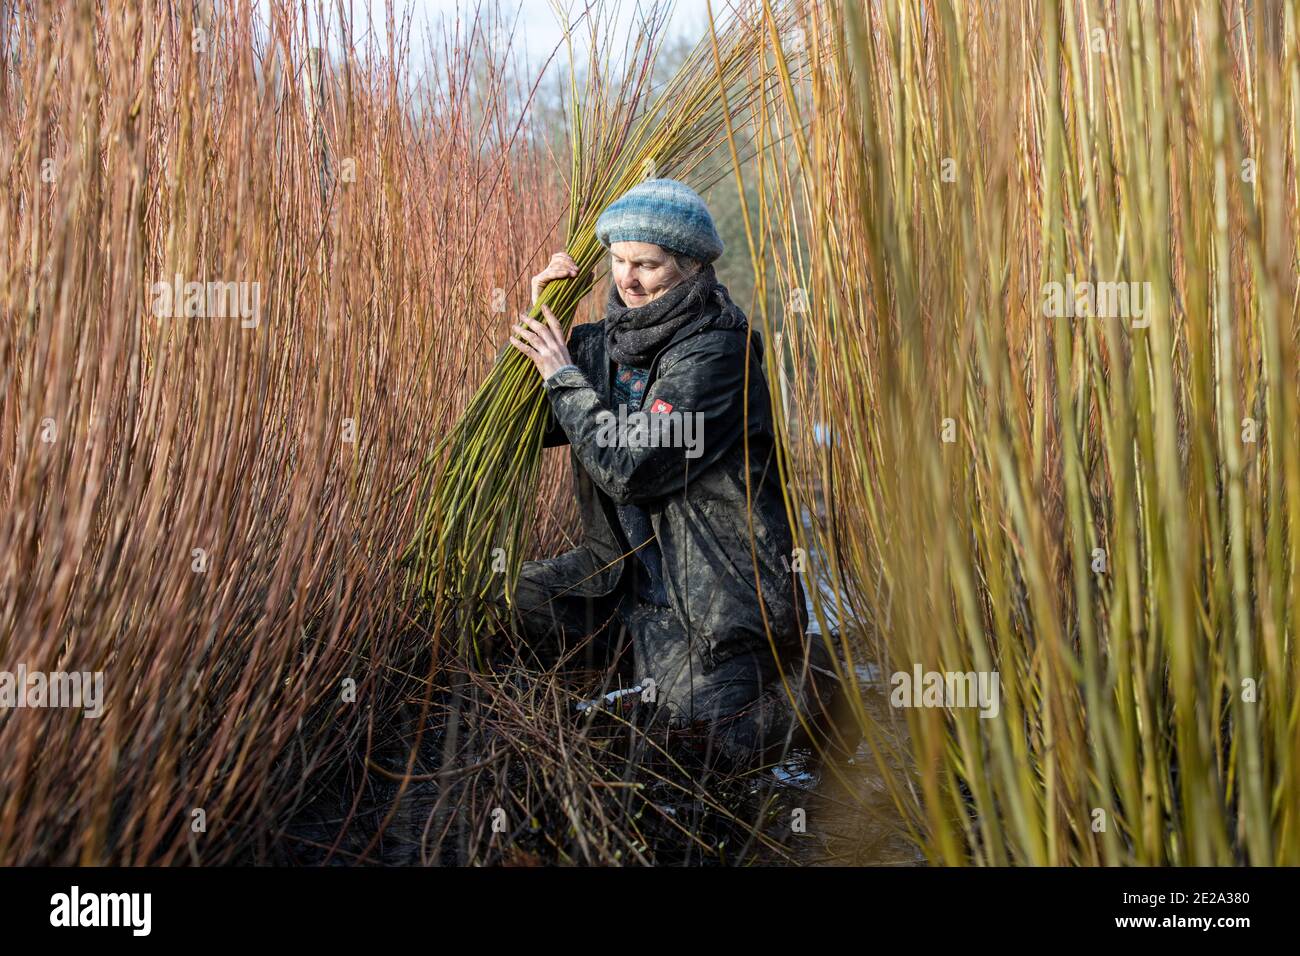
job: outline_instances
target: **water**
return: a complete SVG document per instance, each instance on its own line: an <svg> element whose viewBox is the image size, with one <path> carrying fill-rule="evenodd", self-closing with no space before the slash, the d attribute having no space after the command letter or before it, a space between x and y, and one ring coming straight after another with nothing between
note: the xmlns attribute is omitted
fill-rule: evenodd
<svg viewBox="0 0 1300 956"><path fill-rule="evenodd" d="M770 771L775 784L773 794L781 808L771 833L783 846L767 863L806 866L920 866L925 860L905 835L885 779L865 740L851 758L836 760L820 759L808 752L798 752ZM888 726L888 703L880 682L879 669L873 664L858 665L859 693L868 714L881 726ZM895 748L903 742L895 739Z"/></svg>
<svg viewBox="0 0 1300 956"><path fill-rule="evenodd" d="M866 866L921 865L924 858L903 833L900 816L891 798L886 779L868 745L863 740L852 757L841 760L820 759L808 752L797 753L770 771L790 817L781 841L790 858L771 860L798 865L843 865ZM881 668L873 661L855 664L856 690L867 714L878 727L894 727L891 743L897 752L906 752L906 729L902 721L893 721ZM833 590L819 577L818 592L834 647L846 617ZM810 637L818 640L823 633L806 589ZM805 509L803 520L805 540L811 540L811 514ZM818 567L819 550L810 552L810 570ZM802 833L796 827L795 810L803 809ZM862 652L855 648L855 658Z"/></svg>

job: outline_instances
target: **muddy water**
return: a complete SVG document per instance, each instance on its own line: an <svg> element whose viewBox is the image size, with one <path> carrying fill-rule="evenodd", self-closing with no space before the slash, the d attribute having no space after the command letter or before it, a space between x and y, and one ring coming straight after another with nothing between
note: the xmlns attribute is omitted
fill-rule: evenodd
<svg viewBox="0 0 1300 956"><path fill-rule="evenodd" d="M900 816L891 799L884 778L865 740L852 757L845 759L820 759L809 753L797 753L770 771L779 785L771 791L779 808L768 833L781 842L781 851L772 851L764 861L774 865L893 866L921 865L925 861L902 831ZM882 726L888 722L888 704L873 665L858 666L859 693L868 714Z"/></svg>
<svg viewBox="0 0 1300 956"><path fill-rule="evenodd" d="M819 759L808 753L795 754L772 772L789 799L806 802L803 833L791 832L782 843L791 856L790 860L774 859L773 863L788 862L797 865L890 866L924 864L924 858L904 834L901 817L891 798L878 762L864 740L851 758L837 760ZM901 720L892 720L887 698L887 685L875 664L856 665L857 692L867 714L877 727L892 727L890 743L897 752L906 752L906 729ZM819 580L821 610L832 635L832 646L836 646L841 627L852 633L853 625L844 621L835 592ZM809 598L809 635L816 641L823 634ZM805 540L811 540L812 524L806 510L803 520ZM810 556L812 567L818 566L819 553L814 550ZM790 828L794 824L793 811L801 806L792 802Z"/></svg>

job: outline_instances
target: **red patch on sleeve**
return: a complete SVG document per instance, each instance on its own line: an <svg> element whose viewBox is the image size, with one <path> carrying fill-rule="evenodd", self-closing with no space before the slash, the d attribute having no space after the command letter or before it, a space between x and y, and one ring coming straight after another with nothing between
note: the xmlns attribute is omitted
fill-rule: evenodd
<svg viewBox="0 0 1300 956"><path fill-rule="evenodd" d="M668 413L672 411L673 406L661 399L656 399L649 408L649 413Z"/></svg>

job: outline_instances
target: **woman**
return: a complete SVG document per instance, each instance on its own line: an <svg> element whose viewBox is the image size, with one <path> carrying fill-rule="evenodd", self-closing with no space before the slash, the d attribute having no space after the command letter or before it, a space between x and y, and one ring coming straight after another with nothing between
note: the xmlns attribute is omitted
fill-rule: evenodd
<svg viewBox="0 0 1300 956"><path fill-rule="evenodd" d="M596 235L611 254L612 281L602 322L575 326L567 343L553 314L543 306L544 323L522 315L509 341L533 362L542 377L552 412L544 443L570 445L583 531L582 545L552 560L525 562L513 601L526 633L570 647L617 619L632 639L635 681L648 689L672 728L696 728L693 738L734 761L748 762L804 736L781 680L782 665L808 724L825 724L838 689L820 641L805 642L806 609L798 577L791 569L792 538L779 481L769 394L763 371L761 338L716 278L712 263L724 249L703 198L681 182L658 178L640 183L608 207L598 219ZM574 260L559 252L533 280L534 303L547 282L578 275Z"/></svg>

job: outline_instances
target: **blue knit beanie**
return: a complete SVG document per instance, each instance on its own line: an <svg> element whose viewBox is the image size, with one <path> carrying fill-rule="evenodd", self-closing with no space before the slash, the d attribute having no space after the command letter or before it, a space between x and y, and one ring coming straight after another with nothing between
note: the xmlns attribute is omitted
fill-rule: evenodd
<svg viewBox="0 0 1300 956"><path fill-rule="evenodd" d="M654 243L668 250L710 263L723 253L723 245L704 200L690 187L676 180L660 178L643 180L608 206L598 218L595 231L598 239L606 249L615 242L634 241Z"/></svg>

